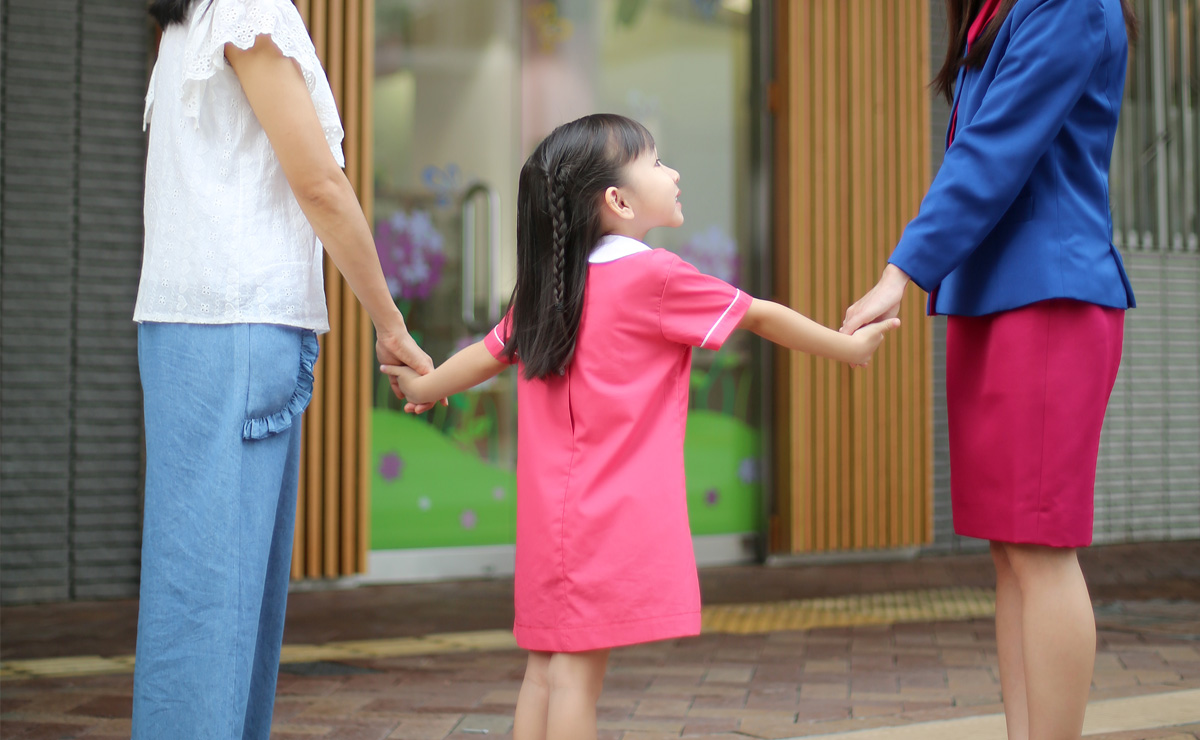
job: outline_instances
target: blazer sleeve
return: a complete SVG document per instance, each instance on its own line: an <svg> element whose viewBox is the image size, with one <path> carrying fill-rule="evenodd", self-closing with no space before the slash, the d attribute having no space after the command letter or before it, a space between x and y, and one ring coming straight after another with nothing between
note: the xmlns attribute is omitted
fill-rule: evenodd
<svg viewBox="0 0 1200 740"><path fill-rule="evenodd" d="M1010 40L976 114L956 135L916 217L907 226L889 261L907 273L922 288L930 292L984 240L1010 207L1082 95L1105 47L1106 28L1102 5L1096 0L1041 0L1022 18L1014 17Z"/></svg>

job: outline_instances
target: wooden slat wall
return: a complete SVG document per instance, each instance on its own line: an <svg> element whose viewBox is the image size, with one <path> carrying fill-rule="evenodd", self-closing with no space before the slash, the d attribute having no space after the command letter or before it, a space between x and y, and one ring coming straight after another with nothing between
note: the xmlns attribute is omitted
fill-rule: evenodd
<svg viewBox="0 0 1200 740"><path fill-rule="evenodd" d="M929 12L926 0L776 0L776 203L775 297L827 326L839 327L846 307L873 286L905 224L916 212L929 181ZM777 361L779 500L771 527L772 551L787 553L883 548L927 543L931 537L932 442L931 331L920 290L912 288L902 310L903 329L891 335L868 369L854 371L831 361L781 352Z"/></svg>
<svg viewBox="0 0 1200 740"><path fill-rule="evenodd" d="M369 413L374 333L369 319L330 260L325 258L326 289L331 331L321 338L321 356L316 369L313 399L304 421L301 476L292 567L292 578L331 577L365 571L368 545L370 424ZM373 68L374 0L296 0L329 78L346 131L344 146L347 174L370 221L373 197L371 154L371 72Z"/></svg>

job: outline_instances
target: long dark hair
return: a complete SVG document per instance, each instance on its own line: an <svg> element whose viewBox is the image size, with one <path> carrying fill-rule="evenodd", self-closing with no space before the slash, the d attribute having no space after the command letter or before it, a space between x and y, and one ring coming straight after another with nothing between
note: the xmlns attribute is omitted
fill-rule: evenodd
<svg viewBox="0 0 1200 740"><path fill-rule="evenodd" d="M962 55L970 26L982 8L985 0L946 0L947 26L949 33L949 45L944 63L931 85L934 90L943 94L950 103L953 99L953 87L957 79L958 70L962 67L982 67L989 54L1001 25L1018 0L1003 0L995 16L984 29L979 38L972 44L967 56ZM1138 25L1131 0L1121 0L1129 41L1137 40Z"/></svg>
<svg viewBox="0 0 1200 740"><path fill-rule="evenodd" d="M527 380L564 373L574 352L582 315L589 254L604 234L600 211L606 188L623 184L623 168L643 153L654 149L653 137L642 124L617 114L593 114L559 126L537 146L522 168L519 178L517 236L517 278L511 301L512 319L505 355L510 358L519 357Z"/></svg>
<svg viewBox="0 0 1200 740"><path fill-rule="evenodd" d="M170 24L184 22L191 7L197 0L152 0L148 9L149 13L164 30ZM211 4L211 0L206 0Z"/></svg>

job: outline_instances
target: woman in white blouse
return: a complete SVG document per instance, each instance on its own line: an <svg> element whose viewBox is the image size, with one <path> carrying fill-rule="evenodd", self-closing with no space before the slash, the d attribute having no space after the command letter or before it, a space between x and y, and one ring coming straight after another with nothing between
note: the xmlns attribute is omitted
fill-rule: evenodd
<svg viewBox="0 0 1200 740"><path fill-rule="evenodd" d="M145 195L145 256L134 319L139 323L139 362L144 393L147 457L142 567L133 713L133 738L268 738L271 722L290 563L299 467L300 416L310 399L318 333L329 331L321 269L323 245L371 317L377 331L377 358L429 372L431 359L415 345L387 288L368 225L341 167L343 131L328 83L298 12L289 0L152 0L150 11L164 30L147 97L145 121L150 130Z"/></svg>

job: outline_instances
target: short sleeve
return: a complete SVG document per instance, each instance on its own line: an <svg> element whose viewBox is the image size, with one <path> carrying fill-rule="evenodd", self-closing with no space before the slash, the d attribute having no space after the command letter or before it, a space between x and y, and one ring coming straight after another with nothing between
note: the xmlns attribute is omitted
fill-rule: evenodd
<svg viewBox="0 0 1200 740"><path fill-rule="evenodd" d="M510 336L511 318L511 308L501 322L488 333L483 340L486 347L496 360L509 364L515 364L516 357L504 356L504 349Z"/></svg>
<svg viewBox="0 0 1200 740"><path fill-rule="evenodd" d="M737 326L747 311L753 297L718 278L700 273L695 267L675 256L668 269L659 306L659 318L662 334L667 340L700 348L719 349Z"/></svg>
<svg viewBox="0 0 1200 740"><path fill-rule="evenodd" d="M212 0L211 4L200 3L196 5L185 45L182 99L183 117L199 123L199 114L212 78L226 67L225 45L231 43L243 50L251 48L259 36L269 36L282 53L297 63L303 75L327 141L339 166L345 166L342 144L344 132L329 83L299 12L290 0ZM147 118L153 101L148 101Z"/></svg>

